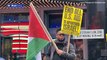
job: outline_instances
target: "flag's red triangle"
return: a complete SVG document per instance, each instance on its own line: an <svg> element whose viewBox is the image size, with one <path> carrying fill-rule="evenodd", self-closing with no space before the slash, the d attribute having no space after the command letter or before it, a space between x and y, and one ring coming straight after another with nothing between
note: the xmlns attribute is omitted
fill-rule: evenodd
<svg viewBox="0 0 107 60"><path fill-rule="evenodd" d="M50 41L50 39L51 39L49 34L45 26L42 21L35 8L33 8L35 7L31 5L30 8L30 15L29 28L29 37L40 38L44 39L48 41Z"/></svg>

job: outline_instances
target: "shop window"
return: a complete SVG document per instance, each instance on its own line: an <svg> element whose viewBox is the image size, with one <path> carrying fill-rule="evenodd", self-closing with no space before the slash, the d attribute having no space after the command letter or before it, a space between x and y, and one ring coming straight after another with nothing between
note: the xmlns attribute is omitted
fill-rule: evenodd
<svg viewBox="0 0 107 60"><path fill-rule="evenodd" d="M12 13L7 13L9 14L3 14L3 23L14 22L28 22L28 13L17 13L19 14L15 13L16 14Z"/></svg>

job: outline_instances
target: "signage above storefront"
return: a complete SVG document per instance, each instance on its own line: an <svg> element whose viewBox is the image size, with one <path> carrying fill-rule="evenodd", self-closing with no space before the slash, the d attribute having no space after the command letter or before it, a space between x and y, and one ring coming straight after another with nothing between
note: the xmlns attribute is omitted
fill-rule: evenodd
<svg viewBox="0 0 107 60"><path fill-rule="evenodd" d="M80 35L81 36L73 36L73 39L103 39L104 37L104 29L94 29L92 30L81 30Z"/></svg>
<svg viewBox="0 0 107 60"><path fill-rule="evenodd" d="M11 8L23 8L24 6L24 4L8 4L7 6Z"/></svg>

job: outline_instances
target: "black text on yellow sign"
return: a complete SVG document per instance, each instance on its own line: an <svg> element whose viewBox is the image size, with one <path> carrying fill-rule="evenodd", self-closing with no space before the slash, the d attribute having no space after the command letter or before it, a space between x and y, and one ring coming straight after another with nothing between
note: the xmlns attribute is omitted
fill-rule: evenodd
<svg viewBox="0 0 107 60"><path fill-rule="evenodd" d="M73 35L77 35L77 37L80 33L81 25L82 20L83 10L78 8L73 7L65 5L64 8L62 20L62 24L61 29L63 33L71 35L72 34Z"/></svg>

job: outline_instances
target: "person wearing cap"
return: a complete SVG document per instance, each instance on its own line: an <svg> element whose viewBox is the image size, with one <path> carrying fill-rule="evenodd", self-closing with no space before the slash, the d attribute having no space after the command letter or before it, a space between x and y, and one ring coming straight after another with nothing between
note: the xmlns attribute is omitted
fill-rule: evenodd
<svg viewBox="0 0 107 60"><path fill-rule="evenodd" d="M58 48L56 51L54 47L52 44L49 46L49 50L47 54L46 55L48 56L47 60L74 60L76 56L75 51L75 50L72 44L70 44L69 51L67 54L67 40L65 40L65 33L64 35L61 31L61 29L58 29L56 32L56 37L55 42Z"/></svg>

